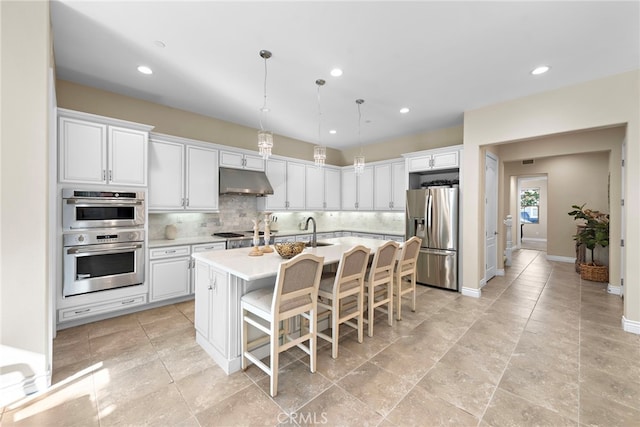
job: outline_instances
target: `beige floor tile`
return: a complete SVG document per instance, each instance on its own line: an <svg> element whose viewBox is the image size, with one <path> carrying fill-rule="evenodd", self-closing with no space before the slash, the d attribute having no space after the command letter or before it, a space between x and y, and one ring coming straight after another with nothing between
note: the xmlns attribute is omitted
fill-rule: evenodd
<svg viewBox="0 0 640 427"><path fill-rule="evenodd" d="M311 373L308 366L298 360L292 363L279 369L278 380L278 392L274 400L286 413L291 413L297 410L320 394L325 390L331 386L332 382L321 374L317 372ZM265 377L256 383L263 391L267 396L270 391L270 377Z"/></svg>
<svg viewBox="0 0 640 427"><path fill-rule="evenodd" d="M475 426L478 422L478 418L459 408L429 393L421 387L414 387L399 403L385 419L398 426L422 426L426 427L441 426Z"/></svg>
<svg viewBox="0 0 640 427"><path fill-rule="evenodd" d="M439 361L424 377L417 385L425 390L430 394L436 396L452 405L462 409L478 418L481 417L491 398L496 387L496 383L488 380L484 374L474 369L468 370L467 367L456 367Z"/></svg>
<svg viewBox="0 0 640 427"><path fill-rule="evenodd" d="M619 403L604 396L598 391L587 389L581 390L580 399L580 420L582 425L603 426L616 426L635 427L639 425L640 421L640 411Z"/></svg>
<svg viewBox="0 0 640 427"><path fill-rule="evenodd" d="M182 313L176 315L156 320L142 325L145 332L150 339L153 339L166 334L170 334L177 329L185 329L193 328L193 323L188 320Z"/></svg>
<svg viewBox="0 0 640 427"><path fill-rule="evenodd" d="M577 342L572 342L568 340L563 340L562 337L546 336L542 336L525 331L522 335L514 351L513 355L536 357L542 360L546 360L564 370L571 371L577 371L579 364L579 346Z"/></svg>
<svg viewBox="0 0 640 427"><path fill-rule="evenodd" d="M390 372L375 365L373 363L367 362L355 370L350 373L337 383L338 385L357 398L381 415L386 416L407 393L412 388L412 384L399 378Z"/></svg>
<svg viewBox="0 0 640 427"><path fill-rule="evenodd" d="M582 368L597 369L607 374L617 376L624 372L625 379L636 383L640 383L640 364L637 359L635 360L620 357L614 353L609 353L590 351L585 351L580 353L580 363Z"/></svg>
<svg viewBox="0 0 640 427"><path fill-rule="evenodd" d="M59 330L56 334L56 337L53 341L53 345L54 351L60 350L65 347L69 345L73 345L79 343L88 342L89 338L89 334L90 324Z"/></svg>
<svg viewBox="0 0 640 427"><path fill-rule="evenodd" d="M271 426L287 421L288 415L261 390L256 385L251 385L220 402L215 404L203 411L196 414L198 421L201 426L256 426L260 425Z"/></svg>
<svg viewBox="0 0 640 427"><path fill-rule="evenodd" d="M162 356L166 354L178 351L187 347L198 346L196 339L196 331L192 325L188 327L177 328L171 332L150 339L151 343L158 353Z"/></svg>
<svg viewBox="0 0 640 427"><path fill-rule="evenodd" d="M447 367L458 369L467 372L473 372L476 378L493 384L497 384L507 365L507 361L503 358L497 358L490 355L486 355L480 354L462 345L455 345L437 362L449 366Z"/></svg>
<svg viewBox="0 0 640 427"><path fill-rule="evenodd" d="M579 394L578 371L576 366L575 371L562 370L553 364L534 355L518 356L514 354L499 384L499 388L516 395L534 404L548 408L571 420L578 421L578 398Z"/></svg>
<svg viewBox="0 0 640 427"><path fill-rule="evenodd" d="M419 381L437 361L437 356L430 357L426 354L422 352L411 352L399 351L397 346L391 345L370 359L370 362L388 371L413 385Z"/></svg>
<svg viewBox="0 0 640 427"><path fill-rule="evenodd" d="M79 341L71 345L67 345L61 348L55 349L53 355L53 367L55 371L70 364L74 364L80 361L91 359L91 354L89 340Z"/></svg>
<svg viewBox="0 0 640 427"><path fill-rule="evenodd" d="M90 347L92 356L102 358L114 356L126 349L147 344L149 341L148 337L139 325L138 325L133 328L128 330L115 332L90 339Z"/></svg>
<svg viewBox="0 0 640 427"><path fill-rule="evenodd" d="M597 335L583 334L580 341L580 346L581 352L598 352L635 361L640 360L640 345L628 344L628 343L612 339L606 336Z"/></svg>
<svg viewBox="0 0 640 427"><path fill-rule="evenodd" d="M604 336L610 339L622 342L631 345L640 346L640 335L626 332L621 328L619 324L614 327L603 325L599 323L591 321L587 319L581 319L580 330L582 336L590 335L597 336Z"/></svg>
<svg viewBox="0 0 640 427"><path fill-rule="evenodd" d="M218 367L213 360L199 345L188 347L167 354L162 357L162 362L174 381L178 380L185 377L212 367Z"/></svg>
<svg viewBox="0 0 640 427"><path fill-rule="evenodd" d="M165 306L142 311L135 314L136 318L141 325L145 325L160 320L173 317L183 316L182 312L174 305L169 305Z"/></svg>
<svg viewBox="0 0 640 427"><path fill-rule="evenodd" d="M339 340L338 353L338 357L340 357L340 351L344 348L357 355L366 359L369 359L390 345L394 338L384 337L380 334L372 337L368 337L365 331L362 343L358 342L357 334L351 334Z"/></svg>
<svg viewBox="0 0 640 427"><path fill-rule="evenodd" d="M95 339L102 336L124 331L128 331L132 329L139 328L140 324L138 323L136 314L131 314L129 315L121 316L89 324L89 339Z"/></svg>
<svg viewBox="0 0 640 427"><path fill-rule="evenodd" d="M605 399L617 402L636 410L640 410L640 383L630 381L625 372L620 372L617 376L592 367L584 365L580 367L580 385L581 391L586 391L600 396Z"/></svg>
<svg viewBox="0 0 640 427"><path fill-rule="evenodd" d="M252 384L251 380L240 371L228 376L220 367L216 366L192 374L176 381L176 385L190 408L195 413L202 411L222 401L232 395Z"/></svg>
<svg viewBox="0 0 640 427"><path fill-rule="evenodd" d="M516 344L511 337L502 335L495 335L487 334L470 330L455 343L466 347L476 354L494 358L500 360L507 361L515 348Z"/></svg>
<svg viewBox="0 0 640 427"><path fill-rule="evenodd" d="M563 426L578 426L578 422L561 416L556 412L538 405L536 405L524 399L501 389L497 389L482 419L483 425L498 426L546 426L550 427Z"/></svg>
<svg viewBox="0 0 640 427"><path fill-rule="evenodd" d="M147 364L159 358L157 353L151 344L148 341L141 344L125 348L125 349L105 355L106 357L93 357L94 364L99 364L99 370L108 370L110 377L116 377L123 372L127 372L139 366Z"/></svg>
<svg viewBox="0 0 640 427"><path fill-rule="evenodd" d="M132 426L140 426L144 425L153 426L174 426L190 418L191 414L184 400L176 388L175 384L169 384L151 393L140 396L132 396L130 400L124 401L120 403L105 407L100 409L100 427L131 425Z"/></svg>
<svg viewBox="0 0 640 427"><path fill-rule="evenodd" d="M54 364L52 378L52 385L68 380L72 377L79 375L86 371L89 376L95 369L99 369L100 365L95 363L92 357L72 363L70 363L59 368Z"/></svg>
<svg viewBox="0 0 640 427"><path fill-rule="evenodd" d="M363 426L377 426L382 420L382 416L364 405L360 401L340 387L334 385L315 398L310 402L290 416L291 420L301 426L323 425L340 426L346 427L351 426L358 427Z"/></svg>
<svg viewBox="0 0 640 427"><path fill-rule="evenodd" d="M326 346L317 351L316 371L332 381L336 381L342 378L349 372L364 363L367 359L345 348L341 347L339 350L339 354L338 358L334 359L331 356L331 346ZM309 357L300 359L305 365L309 365Z"/></svg>

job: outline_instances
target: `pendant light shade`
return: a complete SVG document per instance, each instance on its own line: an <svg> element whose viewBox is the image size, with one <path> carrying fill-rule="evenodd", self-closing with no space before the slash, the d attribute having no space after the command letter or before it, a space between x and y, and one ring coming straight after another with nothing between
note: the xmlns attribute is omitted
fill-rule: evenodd
<svg viewBox="0 0 640 427"><path fill-rule="evenodd" d="M259 53L260 57L264 59L264 90L263 105L260 111L260 130L258 133L258 146L260 155L266 160L272 154L273 140L273 133L265 130L263 124L264 114L269 111L267 104L267 61L272 55L271 51L261 50Z"/></svg>
<svg viewBox="0 0 640 427"><path fill-rule="evenodd" d="M316 79L317 91L318 117L318 145L314 147L314 162L317 167L323 167L325 163L326 157L326 147L323 146L321 142L321 128L322 118L320 98L320 89L326 82L322 79Z"/></svg>
<svg viewBox="0 0 640 427"><path fill-rule="evenodd" d="M364 169L365 165L365 158L363 152L361 141L361 106L365 101L362 99L357 99L356 101L358 112L358 141L360 148L360 153L358 156L354 156L354 169L356 174L358 175L362 173Z"/></svg>

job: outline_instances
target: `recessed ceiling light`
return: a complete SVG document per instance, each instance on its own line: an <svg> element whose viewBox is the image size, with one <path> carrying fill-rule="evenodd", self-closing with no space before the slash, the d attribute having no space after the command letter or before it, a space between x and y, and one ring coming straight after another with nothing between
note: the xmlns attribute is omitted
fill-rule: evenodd
<svg viewBox="0 0 640 427"><path fill-rule="evenodd" d="M405 114L409 112L410 110L409 108L405 107L404 107L399 110L399 111L401 114Z"/></svg>
<svg viewBox="0 0 640 427"><path fill-rule="evenodd" d="M550 70L550 67L545 65L541 66L539 66L532 70L531 73L533 75L539 75L545 73Z"/></svg>
<svg viewBox="0 0 640 427"><path fill-rule="evenodd" d="M334 129L330 130L329 129L329 133L331 134L335 134L338 132Z"/></svg>
<svg viewBox="0 0 640 427"><path fill-rule="evenodd" d="M338 77L342 75L343 73L343 71L342 70L338 68L335 68L330 71L331 76Z"/></svg>
<svg viewBox="0 0 640 427"><path fill-rule="evenodd" d="M141 73L148 75L152 74L154 72L147 66L142 65L138 66L137 70Z"/></svg>

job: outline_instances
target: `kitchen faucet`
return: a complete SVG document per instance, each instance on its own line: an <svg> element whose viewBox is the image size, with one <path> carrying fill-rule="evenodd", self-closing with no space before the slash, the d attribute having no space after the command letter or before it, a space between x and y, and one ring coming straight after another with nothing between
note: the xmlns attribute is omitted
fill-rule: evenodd
<svg viewBox="0 0 640 427"><path fill-rule="evenodd" d="M304 231L308 230L309 221L312 221L313 225L313 232L312 236L311 247L316 247L317 245L317 240L316 223L315 219L312 217L308 217L305 224Z"/></svg>

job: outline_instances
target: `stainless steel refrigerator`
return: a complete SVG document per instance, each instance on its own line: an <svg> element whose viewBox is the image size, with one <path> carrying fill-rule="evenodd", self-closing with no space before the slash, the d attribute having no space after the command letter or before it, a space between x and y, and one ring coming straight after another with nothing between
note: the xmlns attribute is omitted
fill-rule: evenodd
<svg viewBox="0 0 640 427"><path fill-rule="evenodd" d="M406 232L407 238L417 236L423 239L418 259L417 272L417 282L423 284L454 290L458 290L457 254L458 246L458 187L438 186L421 189L407 190L406 217Z"/></svg>

